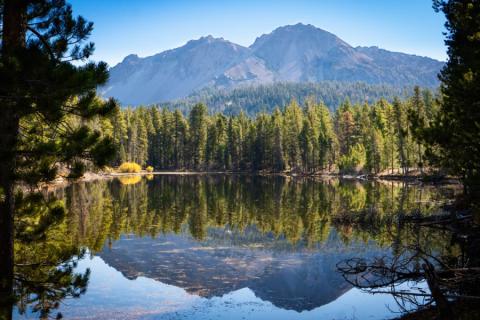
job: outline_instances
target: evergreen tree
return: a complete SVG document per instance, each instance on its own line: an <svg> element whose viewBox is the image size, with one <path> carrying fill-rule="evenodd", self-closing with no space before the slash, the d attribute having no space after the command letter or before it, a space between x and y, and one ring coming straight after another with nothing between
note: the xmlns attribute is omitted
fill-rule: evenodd
<svg viewBox="0 0 480 320"><path fill-rule="evenodd" d="M397 131L395 123L395 113L394 106L384 100L380 100L379 104L380 104L384 114L385 120L385 125L383 131L384 140L385 162L386 167L390 167L390 173L393 174L396 166L397 161L398 157L397 143L398 137L396 133Z"/></svg>
<svg viewBox="0 0 480 320"><path fill-rule="evenodd" d="M34 184L55 178L60 164L70 167L72 176L81 175L86 165L84 159L92 160L96 165L104 165L114 150L111 139L88 127L83 120L107 114L115 108L113 99L105 102L96 98L95 90L108 80L107 64L103 63L89 63L82 65L74 65L70 61L84 61L92 54L94 47L92 43L85 43L93 28L93 24L80 17L74 17L70 6L61 0L29 1L2 0L0 4L0 13L2 21L0 25L1 44L0 59L0 101L2 112L0 119L0 256L2 260L0 264L0 300L10 299L12 291L13 267L13 226L15 207L14 184L23 181ZM58 217L60 211L57 206L52 215ZM23 204L17 201L17 208L19 211ZM46 215L44 223L53 218Z"/></svg>
<svg viewBox="0 0 480 320"><path fill-rule="evenodd" d="M128 127L127 136L128 137L127 144L127 160L130 162L134 162L137 157L136 153L139 149L137 146L139 142L138 135L138 124L136 120L135 112L130 108L126 109L127 129Z"/></svg>
<svg viewBox="0 0 480 320"><path fill-rule="evenodd" d="M382 159L384 152L383 148L384 144L382 135L379 129L373 127L368 130L368 135L366 138L365 146L366 150L366 167L368 171L372 173L377 174L383 170L382 162L383 163Z"/></svg>
<svg viewBox="0 0 480 320"><path fill-rule="evenodd" d="M264 113L260 113L256 118L254 123L252 124L251 129L255 134L254 140L252 148L252 170L261 170L266 169L269 163L271 151L271 147L270 140L271 136L269 116Z"/></svg>
<svg viewBox="0 0 480 320"><path fill-rule="evenodd" d="M335 120L336 133L338 138L340 155L344 155L349 152L351 147L355 144L356 140L355 132L356 126L353 114L352 108L348 100L337 110Z"/></svg>
<svg viewBox="0 0 480 320"><path fill-rule="evenodd" d="M253 136L250 133L250 126L251 120L246 116L244 112L240 112L237 123L238 123L238 129L239 151L239 164L238 168L241 170L246 170L250 169L250 156L249 152L251 151L250 146L253 140Z"/></svg>
<svg viewBox="0 0 480 320"><path fill-rule="evenodd" d="M188 125L183 115L179 110L175 110L174 115L174 132L173 136L174 142L173 159L174 167L177 169L183 168L185 164L185 157L187 144L188 138L187 140L187 135Z"/></svg>
<svg viewBox="0 0 480 320"><path fill-rule="evenodd" d="M118 152L112 162L115 165L119 165L122 163L127 161L127 156L125 147L128 138L127 129L127 124L125 120L125 116L124 112L122 112L120 108L116 108L111 117L111 121L113 129L113 143L118 146Z"/></svg>
<svg viewBox="0 0 480 320"><path fill-rule="evenodd" d="M156 168L160 168L161 156L161 137L162 121L160 112L157 107L151 107L146 116L150 118L151 127L148 131L148 165Z"/></svg>
<svg viewBox="0 0 480 320"><path fill-rule="evenodd" d="M299 163L300 158L300 154L299 137L302 130L303 120L303 114L302 110L298 104L294 100L285 108L283 120L284 120L283 130L283 134L284 150L286 157L290 170L296 170Z"/></svg>
<svg viewBox="0 0 480 320"><path fill-rule="evenodd" d="M321 125L321 111L320 110L321 106L316 104L313 99L306 101L306 107L304 117L304 123L300 137L300 141L302 145L302 160L303 160L305 169L312 172L316 171L318 167L319 151L319 132Z"/></svg>
<svg viewBox="0 0 480 320"><path fill-rule="evenodd" d="M303 127L299 137L300 143L302 163L302 166L305 171L312 171L316 168L314 167L315 161L315 154L317 144L315 132L314 127L310 119L304 119L303 123Z"/></svg>
<svg viewBox="0 0 480 320"><path fill-rule="evenodd" d="M173 113L167 109L163 109L160 114L161 124L159 132L160 158L161 168L171 168L174 164L173 158L175 143L174 139L175 137L174 128L175 130L174 121L175 121Z"/></svg>
<svg viewBox="0 0 480 320"><path fill-rule="evenodd" d="M138 141L136 144L136 148L134 151L135 156L132 160L144 167L147 161L148 149L148 134L145 122L145 119L138 116L134 118L137 125L138 131L137 133L138 137Z"/></svg>
<svg viewBox="0 0 480 320"><path fill-rule="evenodd" d="M271 121L272 121L273 132L272 161L271 160L273 170L276 172L280 172L285 170L285 162L283 148L282 125L282 115L279 109L277 108L272 115Z"/></svg>
<svg viewBox="0 0 480 320"><path fill-rule="evenodd" d="M189 130L190 144L190 154L192 161L192 167L195 169L199 169L204 164L205 156L205 148L207 136L207 107L203 104L196 104L192 109L189 116L189 124L190 132Z"/></svg>
<svg viewBox="0 0 480 320"><path fill-rule="evenodd" d="M480 185L480 89L480 39L479 35L480 25L480 3L475 0L434 0L434 9L444 12L447 21L445 25L447 30L445 43L448 47L448 60L440 75L442 99L439 112L435 116L429 126L423 129L420 136L427 143L430 159L444 167L448 168L454 173L463 177L468 191L475 189ZM417 127L422 124L414 123Z"/></svg>
<svg viewBox="0 0 480 320"><path fill-rule="evenodd" d="M414 93L411 99L411 112L408 116L412 117L412 113L417 120L417 126L424 128L426 125L426 111L425 109L424 100L419 87L415 85L414 89ZM421 141L417 140L416 143L416 154L417 166L423 174L423 165L424 167L423 158L423 147Z"/></svg>
<svg viewBox="0 0 480 320"><path fill-rule="evenodd" d="M400 163L402 170L403 174L406 174L408 170L408 161L407 154L408 150L407 145L407 134L405 114L403 110L404 106L397 97L394 99L393 106L395 117L395 125L398 144L397 146L400 159Z"/></svg>
<svg viewBox="0 0 480 320"><path fill-rule="evenodd" d="M210 123L208 129L206 147L205 153L207 166L222 170L225 169L225 159L226 137L226 120L225 116L221 114L216 114Z"/></svg>
<svg viewBox="0 0 480 320"><path fill-rule="evenodd" d="M328 170L332 170L332 166L336 163L336 150L338 143L337 138L334 132L334 126L332 120L331 115L327 107L323 104L318 106L319 130L319 135L318 139L319 147L319 153L318 158L320 168L323 170L328 166Z"/></svg>

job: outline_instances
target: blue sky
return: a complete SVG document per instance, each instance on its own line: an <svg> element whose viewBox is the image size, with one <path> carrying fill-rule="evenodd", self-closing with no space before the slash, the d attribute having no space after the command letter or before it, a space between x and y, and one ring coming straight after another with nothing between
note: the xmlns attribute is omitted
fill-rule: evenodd
<svg viewBox="0 0 480 320"><path fill-rule="evenodd" d="M183 45L189 40L210 34L216 37L221 37L247 47L260 35L271 32L277 27L300 22L314 25L335 34L345 41L354 46L360 45L365 46L375 45L388 50L397 51L432 57L441 60L446 60L446 49L443 42L444 16L433 11L432 0L238 0L81 0L70 0L75 14L80 14L94 23L95 27L91 40L96 43L96 51L92 59L106 61L112 66L121 61L126 55L135 53L142 57L147 56Z"/></svg>

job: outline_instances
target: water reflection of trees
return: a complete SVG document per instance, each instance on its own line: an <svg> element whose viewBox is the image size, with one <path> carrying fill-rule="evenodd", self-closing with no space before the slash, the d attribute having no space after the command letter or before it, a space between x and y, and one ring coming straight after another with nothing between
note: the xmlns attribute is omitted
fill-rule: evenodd
<svg viewBox="0 0 480 320"><path fill-rule="evenodd" d="M49 226L41 238L35 238L32 231L29 239L18 239L15 246L16 254L16 295L19 309L22 313L29 306L43 316L47 316L64 298L80 296L86 289L89 273L75 274L74 269L78 260L85 254L84 247L94 252L99 251L106 244L112 243L125 234L154 237L160 234L187 232L195 239L202 240L208 238L210 228L224 227L238 234L253 226L262 234L287 242L293 246L315 247L326 241L333 230L338 233L345 244L355 241L374 241L379 245L400 249L406 245L419 243L435 250L445 250L443 234L436 232L425 232L399 223L398 215L416 212L426 215L436 212L444 199L451 198L454 189L446 188L440 189L392 183L387 184L372 182L364 183L334 180L318 181L307 179L288 179L280 177L219 176L162 176L126 184L116 180L74 184L56 192L56 197L64 200L67 213ZM21 230L21 220L17 223Z"/></svg>
<svg viewBox="0 0 480 320"><path fill-rule="evenodd" d="M418 235L415 242L395 246L395 254L382 256L371 259L356 257L339 262L337 267L347 282L356 287L370 293L390 293L394 298L402 312L415 312L413 318L466 319L476 319L480 314L478 303L480 299L479 289L480 279L480 260L478 256L478 248L480 241L478 224L471 220L472 216L467 212L458 212L427 217L416 216L412 217L406 217L406 223L411 224L417 235L427 234L429 237L420 242ZM441 239L431 237L431 235L442 235ZM432 241L443 245L431 246ZM399 287L406 282L407 286Z"/></svg>
<svg viewBox="0 0 480 320"><path fill-rule="evenodd" d="M163 233L180 232L185 225L193 238L201 240L207 236L208 227L226 227L234 231L243 232L246 227L254 225L260 232L279 238L286 238L290 243L312 246L325 240L333 228L339 233L346 244L350 241L374 241L379 244L389 246L398 242L426 241L431 235L422 234L417 230L408 230L399 221L398 216L413 213L428 215L438 211L442 201L451 197L454 189L440 189L402 184L363 183L332 180L319 182L311 180L293 180L277 177L270 178L239 176L163 176L151 181L143 180L133 185L123 185L117 181L78 184L66 189L65 194L70 212L69 221L72 234L81 243L94 250L99 250L107 238L113 242L123 234L134 234L140 236L155 236Z"/></svg>
<svg viewBox="0 0 480 320"><path fill-rule="evenodd" d="M17 208L15 219L15 242L14 247L15 253L12 300L10 304L1 304L0 309L0 319L12 319L12 306L14 302L20 314L32 312L37 313L41 319L48 319L54 310L58 308L61 302L68 298L77 297L85 292L89 277L89 270L80 274L75 271L78 262L85 254L85 250L69 236L69 228L63 207L63 202L58 200L53 196L44 197L38 193L33 193L22 197L21 206ZM57 313L57 317L61 317L61 313Z"/></svg>

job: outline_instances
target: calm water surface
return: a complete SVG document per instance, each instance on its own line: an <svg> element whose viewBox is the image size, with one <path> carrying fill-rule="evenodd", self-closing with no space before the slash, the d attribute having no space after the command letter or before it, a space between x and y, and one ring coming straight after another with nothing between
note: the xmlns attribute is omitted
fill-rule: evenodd
<svg viewBox="0 0 480 320"><path fill-rule="evenodd" d="M79 183L58 191L56 196L65 202L67 214L63 221L51 227L46 238L33 245L17 247L18 265L37 260L50 262L33 268L19 267L17 271L27 279L57 279L55 294L18 284L21 299L14 310L14 319L38 318L46 305L52 318L60 312L66 319L381 319L396 317L398 308L391 295L372 295L352 287L337 270L337 262L353 257L394 256L399 247L419 243L437 251L442 250L447 240L442 234L409 228L398 222L398 215L415 213L425 215L435 213L459 191L453 186L431 187L389 183L329 180L291 179L281 177L211 176L186 176L124 177L118 180Z"/></svg>

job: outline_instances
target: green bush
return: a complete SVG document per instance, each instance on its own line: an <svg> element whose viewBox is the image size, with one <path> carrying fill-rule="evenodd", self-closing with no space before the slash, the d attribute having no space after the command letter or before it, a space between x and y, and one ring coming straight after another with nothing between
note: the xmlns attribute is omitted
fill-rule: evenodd
<svg viewBox="0 0 480 320"><path fill-rule="evenodd" d="M118 171L121 173L138 173L141 171L141 167L139 164L132 162L127 162L123 163L119 166Z"/></svg>

